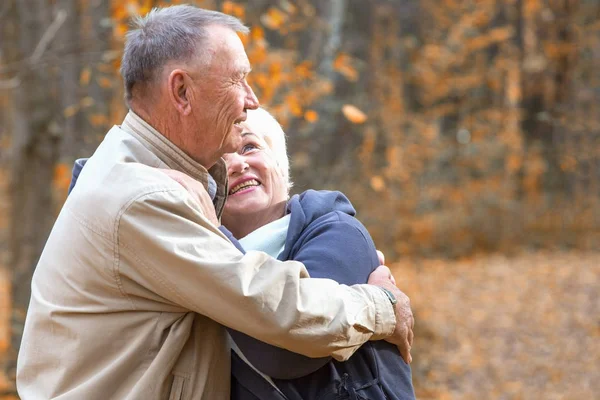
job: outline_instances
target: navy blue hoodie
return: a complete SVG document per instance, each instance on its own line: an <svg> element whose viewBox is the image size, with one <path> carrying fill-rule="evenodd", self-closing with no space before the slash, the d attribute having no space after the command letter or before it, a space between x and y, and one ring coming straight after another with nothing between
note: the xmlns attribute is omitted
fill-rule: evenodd
<svg viewBox="0 0 600 400"><path fill-rule="evenodd" d="M366 342L347 362L339 362L329 358L310 358L266 344L237 331L229 331L242 352L257 369L273 378L284 397L233 352L232 355L232 388L231 399L260 399L317 400L336 399L403 400L415 398L410 368L402 359L396 346L384 341ZM303 263L312 278L328 278L347 285L366 283L369 275L379 264L375 246L367 230L355 217L355 211L348 199L341 192L319 191L310 190L289 199L287 210L290 214L290 222L284 249L278 258L282 260L296 260ZM226 229L222 229L242 251L241 246Z"/></svg>

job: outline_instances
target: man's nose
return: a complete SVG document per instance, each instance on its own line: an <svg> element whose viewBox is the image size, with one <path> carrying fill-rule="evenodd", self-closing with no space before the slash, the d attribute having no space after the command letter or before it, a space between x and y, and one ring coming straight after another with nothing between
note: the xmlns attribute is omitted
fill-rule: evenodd
<svg viewBox="0 0 600 400"><path fill-rule="evenodd" d="M247 82L245 82L246 90L245 108L248 109L254 110L258 108L260 104L258 99L250 86Z"/></svg>

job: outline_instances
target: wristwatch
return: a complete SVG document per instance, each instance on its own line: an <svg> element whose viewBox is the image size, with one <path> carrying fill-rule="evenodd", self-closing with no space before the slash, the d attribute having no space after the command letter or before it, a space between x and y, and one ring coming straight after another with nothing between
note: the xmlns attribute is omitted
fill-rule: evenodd
<svg viewBox="0 0 600 400"><path fill-rule="evenodd" d="M383 287L380 287L384 292L389 299L392 305L394 306L397 304L397 300L394 294L389 290Z"/></svg>

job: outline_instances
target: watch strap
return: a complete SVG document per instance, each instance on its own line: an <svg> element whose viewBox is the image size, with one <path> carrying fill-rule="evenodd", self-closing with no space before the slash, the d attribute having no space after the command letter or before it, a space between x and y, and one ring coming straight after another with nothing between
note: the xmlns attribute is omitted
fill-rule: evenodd
<svg viewBox="0 0 600 400"><path fill-rule="evenodd" d="M380 287L384 292L388 298L390 300L391 304L395 306L397 304L397 300L394 294L389 290L383 287Z"/></svg>

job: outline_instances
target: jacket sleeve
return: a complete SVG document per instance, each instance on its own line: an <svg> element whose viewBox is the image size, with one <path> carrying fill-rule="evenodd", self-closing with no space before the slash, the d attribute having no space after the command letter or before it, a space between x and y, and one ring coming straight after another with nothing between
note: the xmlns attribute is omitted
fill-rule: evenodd
<svg viewBox="0 0 600 400"><path fill-rule="evenodd" d="M296 261L280 262L261 252L240 253L217 228L210 224L188 193L182 188L156 190L138 197L125 206L115 228L115 264L117 284L122 295L127 296L134 307L140 297L154 302L171 308L198 312L226 326L245 333L264 342L311 357L331 356L339 360L346 360L365 341L387 337L393 332L395 325L394 309L382 290L369 285L357 285L349 287L328 279L305 279L308 275L304 266Z"/></svg>
<svg viewBox="0 0 600 400"><path fill-rule="evenodd" d="M367 231L357 219L341 214L334 220L309 228L302 241L294 246L296 250L293 259L304 263L311 277L316 278L330 278L347 285L366 283L369 275L379 264L375 246ZM329 361L331 357L311 358L261 342L240 332L230 331L231 336L247 359L258 369L265 374L278 379L293 379L307 375L319 369Z"/></svg>

